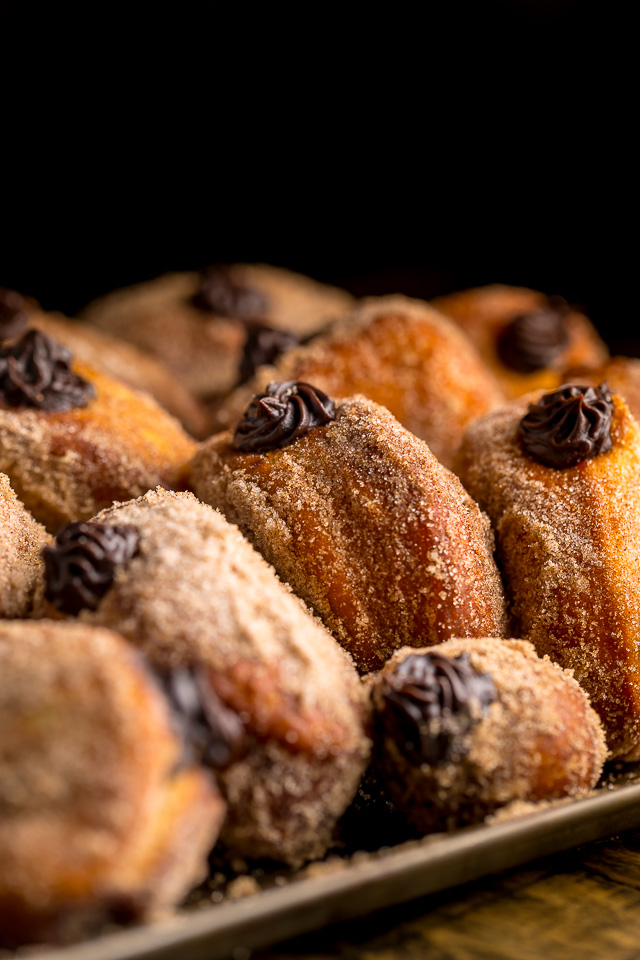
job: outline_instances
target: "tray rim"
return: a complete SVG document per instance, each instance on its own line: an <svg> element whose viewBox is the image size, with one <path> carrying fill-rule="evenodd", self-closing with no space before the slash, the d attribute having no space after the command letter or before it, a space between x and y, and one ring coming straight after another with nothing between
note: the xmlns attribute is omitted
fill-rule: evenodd
<svg viewBox="0 0 640 960"><path fill-rule="evenodd" d="M601 786L586 797L560 802L557 806L527 813L509 820L464 828L454 833L427 836L352 862L337 871L294 879L285 885L191 911L184 910L166 919L115 932L68 947L28 951L36 960L168 960L177 956L182 960L219 960L236 955L248 958L251 952L317 929L447 889L524 864L529 861L640 826L640 781L626 784Z"/></svg>

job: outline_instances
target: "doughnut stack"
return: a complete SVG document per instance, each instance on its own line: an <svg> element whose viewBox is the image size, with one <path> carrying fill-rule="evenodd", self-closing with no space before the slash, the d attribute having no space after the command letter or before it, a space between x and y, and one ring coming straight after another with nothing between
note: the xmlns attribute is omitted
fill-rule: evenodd
<svg viewBox="0 0 640 960"><path fill-rule="evenodd" d="M583 311L535 291L498 286L456 293L429 304L397 295L362 300L277 267L230 263L160 278L97 300L76 320L43 311L33 299L0 286L0 875L0 948L76 941L115 923L147 920L176 907L207 874L209 857L269 861L295 869L349 840L355 811L379 838L389 811L407 837L479 824L500 809L587 795L597 785L605 759L640 759L640 556L640 430L634 418L635 365L626 358L612 359Z"/></svg>

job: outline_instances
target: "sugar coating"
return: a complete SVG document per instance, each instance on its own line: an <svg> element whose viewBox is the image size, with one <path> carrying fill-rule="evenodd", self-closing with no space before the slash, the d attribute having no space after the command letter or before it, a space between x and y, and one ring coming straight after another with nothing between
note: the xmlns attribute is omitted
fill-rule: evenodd
<svg viewBox="0 0 640 960"><path fill-rule="evenodd" d="M353 797L371 746L363 731L366 715L363 691L350 659L233 526L218 513L191 495L158 490L99 513L97 522L135 525L140 533L140 554L122 569L96 612L83 611L82 619L117 629L157 663L166 666L200 663L209 666L212 683L221 699L243 716L253 742L249 755L219 776L230 809L222 837L234 853L253 857L267 856L293 863L324 853L335 821Z"/></svg>
<svg viewBox="0 0 640 960"><path fill-rule="evenodd" d="M0 472L0 618L21 618L29 615L34 605L36 595L41 587L43 568L41 549L52 540L44 528L34 520L18 499L6 475Z"/></svg>
<svg viewBox="0 0 640 960"><path fill-rule="evenodd" d="M454 293L434 299L432 305L459 325L475 344L485 361L495 373L508 397L516 397L536 389L552 389L563 383L563 371L567 366L584 364L593 367L603 362L608 354L607 348L588 318L576 308L572 308L564 315L564 325L568 336L567 345L548 366L529 373L523 373L512 369L504 364L497 351L498 337L503 328L518 316L549 307L548 297L538 291L499 284L492 284Z"/></svg>
<svg viewBox="0 0 640 960"><path fill-rule="evenodd" d="M460 449L458 471L466 487L492 519L496 534L497 556L519 635L532 641L539 652L574 670L576 678L588 693L604 724L612 756L627 760L640 758L640 558L637 545L640 540L640 430L621 398L613 396L612 450L570 468L556 470L539 463L523 451L517 436L518 425L531 403L540 397L537 392L479 419L469 430Z"/></svg>
<svg viewBox="0 0 640 960"><path fill-rule="evenodd" d="M307 345L288 351L274 365L260 368L249 385L239 388L224 403L217 416L220 429L230 428L241 417L253 394L263 392L270 381L300 380L312 383L336 399L362 394L387 407L406 428L427 441L434 454L448 467L468 423L504 400L504 395L493 375L480 358L471 342L451 321L422 301L396 295L363 300L339 323Z"/></svg>
<svg viewBox="0 0 640 960"><path fill-rule="evenodd" d="M163 360L197 395L205 397L226 392L236 385L246 332L243 323L198 309L191 301L200 289L200 278L197 272L167 274L151 281L115 291L88 305L81 314L87 320ZM344 291L314 281L304 276L282 269L260 264L233 264L229 269L233 282L262 291L269 300L269 310L265 318L270 325L306 336L319 330L328 322L346 312L352 303L352 297Z"/></svg>
<svg viewBox="0 0 640 960"><path fill-rule="evenodd" d="M203 443L192 464L192 485L201 499L220 508L231 522L236 523L284 579L314 609L363 670L378 668L400 645L423 646L457 635L505 635L506 615L500 578L492 556L493 541L489 523L454 475L433 456L426 444L405 430L387 410L360 395L337 404L336 420L328 426L314 429L290 447L261 454L241 454L231 448L231 434L221 434Z"/></svg>
<svg viewBox="0 0 640 960"><path fill-rule="evenodd" d="M499 807L515 801L546 801L566 796L576 796L596 786L607 752L601 722L570 670L564 670L547 658L539 659L532 644L525 641L490 638L453 639L430 649L450 659L467 652L474 671L491 675L498 696L485 712L479 709L470 731L464 736L463 756L457 761L445 760L435 764L411 764L391 731L381 729L375 752L392 799L420 831L427 832L478 822ZM381 680L409 656L424 651L399 650L372 683L373 702L381 703Z"/></svg>
<svg viewBox="0 0 640 960"><path fill-rule="evenodd" d="M24 922L30 940L59 931L57 922L86 916L105 921L112 905L127 901L138 916L178 901L205 870L207 854L219 830L224 807L209 777L194 769L176 770L182 752L164 699L134 650L113 632L71 622L0 622L0 847L0 942Z"/></svg>
<svg viewBox="0 0 640 960"><path fill-rule="evenodd" d="M0 405L0 470L8 475L17 494L34 516L53 533L70 520L85 520L115 500L130 499L159 484L174 488L184 486L185 467L196 448L179 423L146 394L136 391L79 361L74 361L72 370L95 385L96 397L85 406L62 413L52 413L30 408L8 408Z"/></svg>

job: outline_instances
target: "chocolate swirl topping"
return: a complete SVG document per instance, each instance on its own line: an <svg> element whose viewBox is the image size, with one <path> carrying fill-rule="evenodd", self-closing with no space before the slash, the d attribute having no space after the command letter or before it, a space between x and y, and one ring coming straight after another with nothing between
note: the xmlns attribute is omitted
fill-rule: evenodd
<svg viewBox="0 0 640 960"><path fill-rule="evenodd" d="M556 298L548 307L516 317L502 330L497 343L497 351L500 358L507 367L521 373L530 373L551 365L567 346L569 337L565 322L568 306L560 298Z"/></svg>
<svg viewBox="0 0 640 960"><path fill-rule="evenodd" d="M401 752L410 760L432 764L445 760L456 760L465 754L468 746L466 735L491 703L497 699L497 691L490 675L475 672L466 652L452 659L433 652L409 655L392 673L383 675L382 685L383 703L381 718L385 734L392 736Z"/></svg>
<svg viewBox="0 0 640 960"><path fill-rule="evenodd" d="M259 452L286 447L305 435L312 428L325 425L335 419L335 405L332 399L319 389L301 381L271 382L267 388L267 393L254 397L236 428L232 445L235 449L245 452Z"/></svg>
<svg viewBox="0 0 640 960"><path fill-rule="evenodd" d="M228 268L221 265L215 265L204 269L201 273L201 284L200 289L193 299L194 305L205 312L212 312L221 316L242 319L258 316L267 313L269 306L268 300L264 293L256 289L241 285L234 281Z"/></svg>
<svg viewBox="0 0 640 960"><path fill-rule="evenodd" d="M566 384L553 393L542 396L538 402L530 405L528 411L519 423L519 434L524 450L541 463L556 469L570 467L607 451L612 448L611 431L613 404L606 382L597 387Z"/></svg>
<svg viewBox="0 0 640 960"><path fill-rule="evenodd" d="M26 329L29 319L29 310L28 305L24 297L15 291L0 286L0 341L13 339L22 335Z"/></svg>
<svg viewBox="0 0 640 960"><path fill-rule="evenodd" d="M65 412L78 407L85 407L95 396L95 387L71 370L71 353L54 339L39 330L30 330L11 346L0 346L0 402L10 407L23 407L34 408L48 412Z"/></svg>
<svg viewBox="0 0 640 960"><path fill-rule="evenodd" d="M243 723L237 713L223 704L208 681L205 668L198 666L186 666L159 673L160 683L170 702L178 731L185 743L186 761L206 764L215 769L223 769L246 754L248 746Z"/></svg>
<svg viewBox="0 0 640 960"><path fill-rule="evenodd" d="M42 548L45 567L45 597L57 609L66 614L76 615L83 609L95 610L113 583L117 569L137 554L139 547L139 535L136 527L121 525L112 526L93 522L70 522L59 531L54 545Z"/></svg>
<svg viewBox="0 0 640 960"><path fill-rule="evenodd" d="M271 327L266 323L259 320L246 320L245 324L247 333L240 365L238 384L243 383L251 379L258 367L267 364L272 364L280 355L300 342L299 338L294 333Z"/></svg>

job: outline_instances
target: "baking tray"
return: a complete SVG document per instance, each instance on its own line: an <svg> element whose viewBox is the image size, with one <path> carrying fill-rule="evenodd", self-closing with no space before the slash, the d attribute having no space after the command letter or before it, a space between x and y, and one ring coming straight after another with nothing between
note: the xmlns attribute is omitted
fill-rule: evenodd
<svg viewBox="0 0 640 960"><path fill-rule="evenodd" d="M198 903L163 921L113 933L70 947L28 954L42 960L215 960L248 958L252 951L345 920L360 917L384 908L472 881L575 846L640 827L640 766L608 769L601 786L586 797L448 834L433 835L369 854L361 853L344 860L333 859L289 880L285 884L214 905Z"/></svg>

